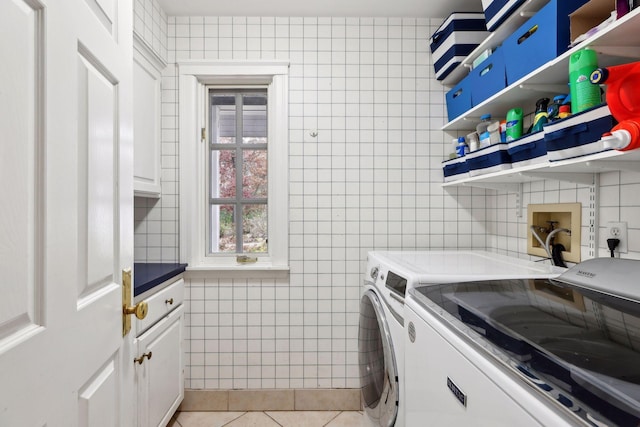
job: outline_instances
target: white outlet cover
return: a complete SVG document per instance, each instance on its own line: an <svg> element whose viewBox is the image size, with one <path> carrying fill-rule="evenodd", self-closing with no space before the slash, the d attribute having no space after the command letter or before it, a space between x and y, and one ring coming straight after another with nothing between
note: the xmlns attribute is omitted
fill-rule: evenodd
<svg viewBox="0 0 640 427"><path fill-rule="evenodd" d="M608 222L606 236L604 244L608 251L606 239L612 238L616 238L620 239L619 245L614 252L623 253L628 253L628 241L627 222Z"/></svg>

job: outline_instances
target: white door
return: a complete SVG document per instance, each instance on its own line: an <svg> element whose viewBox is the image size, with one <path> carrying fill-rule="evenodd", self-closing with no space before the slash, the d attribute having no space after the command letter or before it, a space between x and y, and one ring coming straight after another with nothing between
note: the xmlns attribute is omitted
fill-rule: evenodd
<svg viewBox="0 0 640 427"><path fill-rule="evenodd" d="M134 426L132 336L122 337L122 269L133 265L131 100L132 12L131 0L1 0L0 5L0 51L3 60L0 69L0 311L0 426L24 427L31 426Z"/></svg>

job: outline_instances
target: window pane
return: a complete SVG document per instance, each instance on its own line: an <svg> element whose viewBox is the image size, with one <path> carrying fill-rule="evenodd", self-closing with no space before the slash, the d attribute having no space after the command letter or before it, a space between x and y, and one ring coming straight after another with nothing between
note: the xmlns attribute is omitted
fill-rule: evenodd
<svg viewBox="0 0 640 427"><path fill-rule="evenodd" d="M267 253L267 204L261 204L259 205L247 205L243 206L243 252L248 253Z"/></svg>
<svg viewBox="0 0 640 427"><path fill-rule="evenodd" d="M211 218L210 222L211 226L210 236L211 242L210 249L212 253L232 253L236 251L236 231L234 209L234 205L211 205Z"/></svg>
<svg viewBox="0 0 640 427"><path fill-rule="evenodd" d="M212 167L211 180L211 198L235 198L236 194L236 150L211 150L211 163Z"/></svg>
<svg viewBox="0 0 640 427"><path fill-rule="evenodd" d="M228 95L215 95L211 96L211 109L213 130L212 135L212 142L218 144L233 144L236 140L236 114L235 95L232 94Z"/></svg>
<svg viewBox="0 0 640 427"><path fill-rule="evenodd" d="M248 144L254 144L256 143L263 144L267 143L267 98L266 94L249 94L243 96L243 143Z"/></svg>
<svg viewBox="0 0 640 427"><path fill-rule="evenodd" d="M252 89L235 91L227 89L213 90L209 91L210 113L209 128L210 142L210 226L209 245L210 253L267 253L267 160L268 152L266 148L268 130L267 93L266 89Z"/></svg>
<svg viewBox="0 0 640 427"><path fill-rule="evenodd" d="M245 149L243 152L243 198L263 198L267 197L267 150L253 150Z"/></svg>

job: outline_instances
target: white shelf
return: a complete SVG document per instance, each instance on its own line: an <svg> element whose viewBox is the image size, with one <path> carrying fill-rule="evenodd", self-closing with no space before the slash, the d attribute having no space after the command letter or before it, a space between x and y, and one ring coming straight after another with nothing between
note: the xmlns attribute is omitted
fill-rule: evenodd
<svg viewBox="0 0 640 427"><path fill-rule="evenodd" d="M451 87L457 84L469 73L473 61L483 52L488 49L494 49L501 45L503 41L522 25L534 14L547 4L550 0L527 0L519 7L494 31L451 72L446 78L441 81L443 85Z"/></svg>
<svg viewBox="0 0 640 427"><path fill-rule="evenodd" d="M532 111L535 106L535 100L541 97L541 92L551 95L562 91L557 90L566 87L568 79L569 58L574 53L582 48L589 47L597 51L599 66L608 66L631 62L640 57L640 8L637 8L603 30L551 61L547 63L468 111L464 114L444 125L442 130L449 131L469 131L474 129L482 114L490 113L495 117L504 117L509 109L516 107L521 107L526 111Z"/></svg>
<svg viewBox="0 0 640 427"><path fill-rule="evenodd" d="M593 185L593 174L603 172L622 170L628 170L640 172L640 150L634 150L627 152L623 152L615 150L611 150L595 154L556 162L549 162L521 167L463 179L442 184L443 187L474 186L486 188L507 189L516 184L544 179L553 179L585 184Z"/></svg>

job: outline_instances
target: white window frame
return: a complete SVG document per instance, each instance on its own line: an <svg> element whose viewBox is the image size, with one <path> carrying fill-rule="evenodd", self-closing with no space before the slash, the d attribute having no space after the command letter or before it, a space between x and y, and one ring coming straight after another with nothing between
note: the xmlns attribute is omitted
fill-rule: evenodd
<svg viewBox="0 0 640 427"><path fill-rule="evenodd" d="M189 264L188 270L288 270L288 243L289 239L288 218L288 61L182 61L178 63L179 93L180 217L180 261ZM207 242L208 197L206 191L208 148L208 139L201 140L201 129L207 128L206 118L207 85L241 86L254 85L267 85L268 100L268 256L259 256L257 262L246 264L237 262L235 252L227 256L216 254L208 257Z"/></svg>

